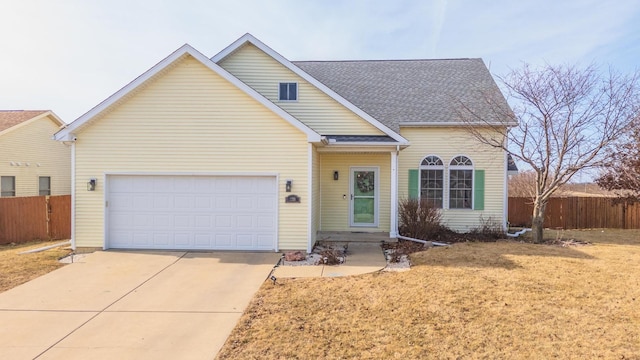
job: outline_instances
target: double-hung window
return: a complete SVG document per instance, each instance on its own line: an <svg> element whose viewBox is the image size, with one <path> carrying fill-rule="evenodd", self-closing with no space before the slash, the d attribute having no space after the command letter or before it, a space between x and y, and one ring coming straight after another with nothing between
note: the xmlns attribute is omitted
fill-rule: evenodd
<svg viewBox="0 0 640 360"><path fill-rule="evenodd" d="M467 156L457 156L451 160L449 168L449 209L472 209L473 183L473 163Z"/></svg>
<svg viewBox="0 0 640 360"><path fill-rule="evenodd" d="M294 82L284 82L279 84L279 101L297 101L298 97L298 84Z"/></svg>
<svg viewBox="0 0 640 360"><path fill-rule="evenodd" d="M0 196L3 197L11 197L16 196L16 191L15 176L1 176L0 179Z"/></svg>
<svg viewBox="0 0 640 360"><path fill-rule="evenodd" d="M436 156L430 155L423 159L420 166L420 196L421 200L425 200L433 206L437 208L443 208L444 180L444 165L441 159Z"/></svg>
<svg viewBox="0 0 640 360"><path fill-rule="evenodd" d="M51 178L49 177L39 177L39 195L42 196L51 195Z"/></svg>

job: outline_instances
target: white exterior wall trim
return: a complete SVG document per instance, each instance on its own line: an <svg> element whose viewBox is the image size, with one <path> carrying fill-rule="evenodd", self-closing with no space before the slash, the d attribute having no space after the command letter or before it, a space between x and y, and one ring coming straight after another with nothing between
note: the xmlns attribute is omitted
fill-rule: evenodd
<svg viewBox="0 0 640 360"><path fill-rule="evenodd" d="M504 168L503 197L503 208L504 206L503 220L502 222L504 231L508 231L508 164L508 152L504 151L504 164L505 164Z"/></svg>
<svg viewBox="0 0 640 360"><path fill-rule="evenodd" d="M67 146L71 146L71 201L71 246L73 250L76 250L76 235L75 237L76 229L76 204L75 206L76 192L77 190L75 185L76 183L76 164L75 160L76 152L76 146L75 142L73 142Z"/></svg>
<svg viewBox="0 0 640 360"><path fill-rule="evenodd" d="M247 85L215 63L187 43L174 52L118 91L55 134L53 139L61 141L73 141L72 132L76 131L95 117L109 110L122 99L128 96L141 86L154 78L174 63L189 55L211 70L219 75L279 116L307 135L309 142L318 142L322 140L321 136L310 128Z"/></svg>
<svg viewBox="0 0 640 360"><path fill-rule="evenodd" d="M395 151L391 152L391 176L390 183L391 187L390 202L390 231L389 238L396 238L398 234L398 175L397 177L398 169L398 158L399 148Z"/></svg>
<svg viewBox="0 0 640 360"><path fill-rule="evenodd" d="M313 146L310 142L308 145L308 192L307 196L308 200L308 215L307 248L307 253L311 253L313 244L311 243L313 236L313 208L315 204L313 202L313 152Z"/></svg>
<svg viewBox="0 0 640 360"><path fill-rule="evenodd" d="M409 143L406 139L383 124L338 94L292 63L284 57L256 38L252 34L247 33L210 59L216 64L241 47L246 43L250 43L258 48L267 54L287 68L335 100L339 103L359 116L381 131L402 144Z"/></svg>

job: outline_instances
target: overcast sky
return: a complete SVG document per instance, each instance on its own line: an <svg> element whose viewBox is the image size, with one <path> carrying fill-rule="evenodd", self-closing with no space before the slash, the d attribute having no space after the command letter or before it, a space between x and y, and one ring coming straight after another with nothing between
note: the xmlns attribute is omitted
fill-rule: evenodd
<svg viewBox="0 0 640 360"><path fill-rule="evenodd" d="M290 60L391 59L481 57L494 74L501 75L525 62L534 64L553 63L595 63L632 73L640 64L640 0L604 0L386 0L382 1L292 0L226 0L159 0L147 1L123 0L0 0L0 109L51 109L67 122L71 122L185 43L211 57L248 31Z"/></svg>

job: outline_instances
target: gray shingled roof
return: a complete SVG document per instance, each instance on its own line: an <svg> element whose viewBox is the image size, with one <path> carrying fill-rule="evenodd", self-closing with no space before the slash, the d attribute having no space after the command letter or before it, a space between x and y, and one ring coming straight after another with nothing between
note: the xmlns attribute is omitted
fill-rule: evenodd
<svg viewBox="0 0 640 360"><path fill-rule="evenodd" d="M298 61L293 63L300 68L349 101L393 130L398 132L400 123L460 123L460 101L488 119L494 119L495 113L487 103L485 94L496 96L503 109L509 108L490 73L481 59L445 59L443 60L391 60L369 61Z"/></svg>
<svg viewBox="0 0 640 360"><path fill-rule="evenodd" d="M333 140L337 142L374 142L378 143L391 142L395 142L395 140L389 136L383 135L378 136L376 135L327 135L328 140Z"/></svg>

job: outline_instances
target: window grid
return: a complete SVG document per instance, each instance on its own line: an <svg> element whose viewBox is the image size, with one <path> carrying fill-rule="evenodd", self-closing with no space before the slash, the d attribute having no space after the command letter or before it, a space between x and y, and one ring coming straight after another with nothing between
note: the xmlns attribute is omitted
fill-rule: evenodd
<svg viewBox="0 0 640 360"><path fill-rule="evenodd" d="M444 165L442 161L439 157L433 155L429 155L422 160L420 168L420 199L428 201L433 207L442 208L444 203L443 197L444 195Z"/></svg>
<svg viewBox="0 0 640 360"><path fill-rule="evenodd" d="M433 206L439 208L443 207L443 169L429 169L421 171L421 189L420 198L426 200Z"/></svg>
<svg viewBox="0 0 640 360"><path fill-rule="evenodd" d="M282 101L297 101L297 83L293 82L294 83L284 83L284 82L279 84L279 100Z"/></svg>
<svg viewBox="0 0 640 360"><path fill-rule="evenodd" d="M472 209L473 207L472 201L473 191L473 163L467 156L456 156L451 160L449 170L449 209Z"/></svg>
<svg viewBox="0 0 640 360"><path fill-rule="evenodd" d="M451 209L468 209L472 208L472 170L458 170L452 169L450 172L450 182L449 201Z"/></svg>
<svg viewBox="0 0 640 360"><path fill-rule="evenodd" d="M0 197L13 197L16 195L15 186L15 176L1 176L0 179Z"/></svg>
<svg viewBox="0 0 640 360"><path fill-rule="evenodd" d="M39 195L42 196L51 195L51 188L50 190L51 178L49 177L39 177Z"/></svg>

